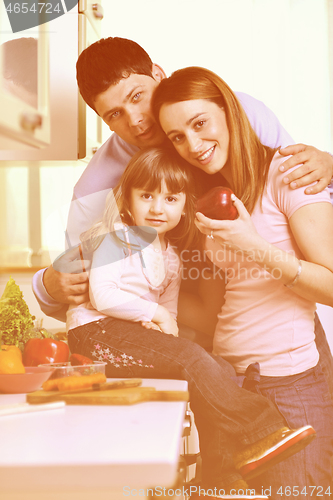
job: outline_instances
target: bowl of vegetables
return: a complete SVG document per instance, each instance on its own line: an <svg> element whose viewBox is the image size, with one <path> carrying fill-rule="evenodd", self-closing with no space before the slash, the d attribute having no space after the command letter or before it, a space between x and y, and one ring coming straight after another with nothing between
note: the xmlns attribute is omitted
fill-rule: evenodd
<svg viewBox="0 0 333 500"><path fill-rule="evenodd" d="M21 373L0 373L0 393L11 394L17 394L34 392L42 387L43 383L47 381L50 377L54 369L50 367L26 367L25 372Z"/></svg>
<svg viewBox="0 0 333 500"><path fill-rule="evenodd" d="M23 363L21 350L17 347L13 345L0 345L0 393L12 394L15 393L25 393L32 392L40 388L45 381L50 377L53 371L53 367L25 367Z"/></svg>
<svg viewBox="0 0 333 500"><path fill-rule="evenodd" d="M39 368L39 364L55 361L67 361L69 357L69 349L67 343L58 341L46 330L35 324L35 317L30 313L22 292L14 279L10 278L0 299L0 392L8 394L33 392L41 388L43 383L52 375L54 369L50 366Z"/></svg>

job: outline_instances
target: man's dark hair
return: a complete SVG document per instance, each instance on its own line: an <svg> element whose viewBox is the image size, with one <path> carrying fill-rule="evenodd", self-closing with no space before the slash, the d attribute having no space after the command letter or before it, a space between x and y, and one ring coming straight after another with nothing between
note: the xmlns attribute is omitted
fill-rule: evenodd
<svg viewBox="0 0 333 500"><path fill-rule="evenodd" d="M79 57L76 66L78 87L83 98L90 107L96 111L94 105L94 99L101 93L107 90L111 85L115 85L123 78L129 77L132 73L146 75L152 77L152 62L146 51L139 45L135 42L127 39L116 37L108 37L100 40L91 45L82 52Z"/></svg>

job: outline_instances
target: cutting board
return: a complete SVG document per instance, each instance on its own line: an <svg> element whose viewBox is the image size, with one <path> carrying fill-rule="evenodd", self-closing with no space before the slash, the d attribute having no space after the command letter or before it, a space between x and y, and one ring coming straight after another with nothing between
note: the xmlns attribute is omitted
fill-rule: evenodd
<svg viewBox="0 0 333 500"><path fill-rule="evenodd" d="M70 405L131 405L136 403L152 401L189 401L189 393L186 391L159 391L152 387L135 387L133 388L106 390L106 391L101 390L83 393L69 394L62 394L57 391L48 392L43 390L27 394L26 401L31 404L39 404L54 401L64 401Z"/></svg>

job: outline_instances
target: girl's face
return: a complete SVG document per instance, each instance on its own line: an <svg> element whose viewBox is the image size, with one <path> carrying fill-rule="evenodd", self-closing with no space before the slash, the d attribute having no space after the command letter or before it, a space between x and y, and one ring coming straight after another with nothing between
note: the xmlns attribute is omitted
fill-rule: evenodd
<svg viewBox="0 0 333 500"><path fill-rule="evenodd" d="M226 164L228 158L229 134L224 110L215 103L205 99L200 99L196 100L183 101L171 104L164 104L161 108L159 117L162 128L170 140L181 157L194 166L199 168L209 174L214 174L220 171Z"/></svg>
<svg viewBox="0 0 333 500"><path fill-rule="evenodd" d="M164 182L161 187L161 192L157 190L150 192L143 189L131 188L130 210L135 222L136 226L147 226L155 229L158 235L163 238L164 234L177 226L183 213L186 199L185 193L169 193Z"/></svg>

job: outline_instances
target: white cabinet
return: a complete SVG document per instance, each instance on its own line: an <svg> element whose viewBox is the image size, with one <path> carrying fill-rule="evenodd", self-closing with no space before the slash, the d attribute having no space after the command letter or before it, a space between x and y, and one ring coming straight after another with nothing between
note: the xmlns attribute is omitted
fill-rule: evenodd
<svg viewBox="0 0 333 500"><path fill-rule="evenodd" d="M91 0L79 0L79 41L78 39L79 54L90 45L100 39L101 35L101 21L104 15L101 0L99 3ZM87 106L81 96L79 96L79 137L80 135L79 154L79 158L86 156L85 151L89 156L95 152L97 148L102 142L102 119L88 106Z"/></svg>
<svg viewBox="0 0 333 500"><path fill-rule="evenodd" d="M11 28L4 3L0 2L0 107L1 111L0 118L0 151L11 147L15 149L27 149L27 145L36 148L46 147L50 142L50 114L49 85L48 34L43 25L39 27L12 34Z"/></svg>
<svg viewBox="0 0 333 500"><path fill-rule="evenodd" d="M100 35L100 21L104 18L104 13L102 5L102 0L97 1L95 0L79 0L79 12L85 15L90 24L95 30L97 35Z"/></svg>
<svg viewBox="0 0 333 500"><path fill-rule="evenodd" d="M0 120L0 168L2 160L9 161L71 161L91 156L101 144L102 140L101 134L102 124L101 120L95 113L88 111L79 94L76 79L76 62L80 51L90 43L100 38L100 25L102 17L102 9L89 1L81 2L67 13L35 29L34 33L38 32L38 105L34 107L8 94L7 90L0 84L0 97L1 115L7 123L3 127ZM27 30L14 35L26 36ZM8 15L2 9L2 18ZM17 124L14 131L13 123Z"/></svg>

